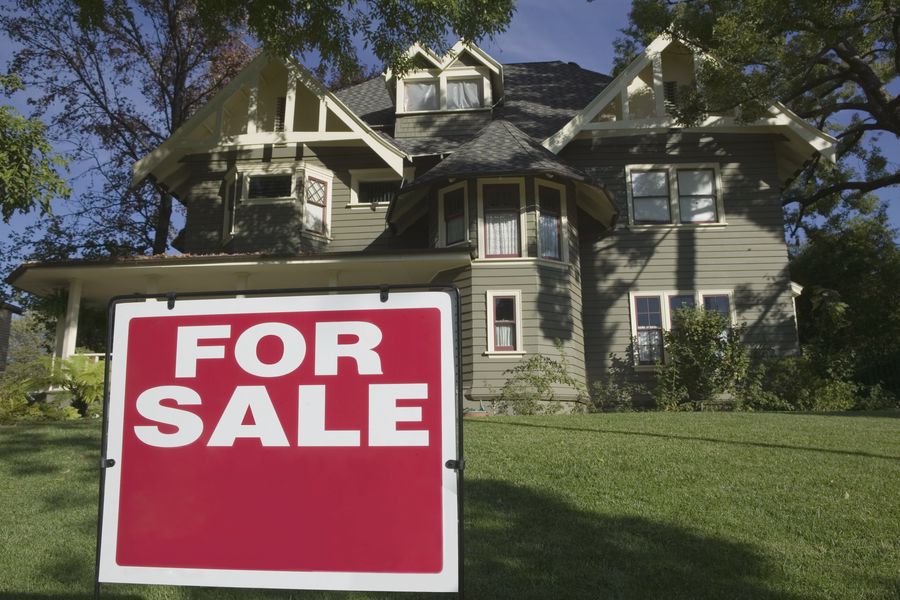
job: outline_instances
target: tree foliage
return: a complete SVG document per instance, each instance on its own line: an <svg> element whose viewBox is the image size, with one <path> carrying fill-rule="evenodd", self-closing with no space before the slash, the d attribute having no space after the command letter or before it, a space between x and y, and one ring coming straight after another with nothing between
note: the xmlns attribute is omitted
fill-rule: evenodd
<svg viewBox="0 0 900 600"><path fill-rule="evenodd" d="M25 117L8 105L0 105L0 215L6 223L15 212L26 213L36 208L48 213L51 199L68 196L69 189L57 170L65 166L66 161L54 151L51 143L47 138L44 124L38 119ZM7 96L23 88L21 81L16 75L0 75L0 87Z"/></svg>
<svg viewBox="0 0 900 600"><path fill-rule="evenodd" d="M63 0L20 0L0 11L0 27L19 48L10 65L36 93L32 100L37 112L44 115L50 131L72 148L72 158L81 168L76 187L83 191L51 220L41 224L38 231L30 230L12 244L18 246L40 240L33 248L37 258L67 258L73 254L110 255L165 252L171 239L172 196L151 182L134 190L130 186L131 165L161 143L241 69L251 55L238 30L224 29L211 36L201 26L195 3L188 0L117 0L107 3L105 12L90 29L82 30L70 2Z"/></svg>
<svg viewBox="0 0 900 600"><path fill-rule="evenodd" d="M284 0L277 2L265 0L196 0L196 9L200 24L208 36L217 37L232 29L244 27L271 52L284 57L293 55L319 63L318 74L324 77L326 73L348 77L360 70L358 47L361 43L388 67L401 71L408 67L405 50L417 42L437 50L445 50L456 38L475 40L502 32L512 18L515 0L447 0L440 2L425 2L417 0L367 0L363 1L299 0ZM78 0L81 23L87 28L101 26L110 11L114 10L117 0Z"/></svg>
<svg viewBox="0 0 900 600"><path fill-rule="evenodd" d="M887 85L897 80L900 63L896 45L900 34L900 6L891 0L823 0L816 2L773 0L634 0L625 36L615 43L620 66L630 60L640 48L663 31L715 58L699 64L697 88L680 95L676 112L682 123L695 123L703 114L737 109L740 120L751 121L767 115L772 102L779 101L820 129L833 133L838 138L836 169L820 157L807 166L784 196L784 203L797 209L801 215L814 211L826 215L842 201L852 206L873 191L900 183L897 166L889 164L878 147L878 135L900 136L900 102Z"/></svg>

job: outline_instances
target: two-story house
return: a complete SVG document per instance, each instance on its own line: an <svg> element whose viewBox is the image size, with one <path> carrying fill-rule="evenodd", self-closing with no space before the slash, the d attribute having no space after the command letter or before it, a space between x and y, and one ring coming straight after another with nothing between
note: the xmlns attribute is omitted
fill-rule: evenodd
<svg viewBox="0 0 900 600"><path fill-rule="evenodd" d="M573 375L586 383L603 376L610 353L632 353L637 373L663 359L662 336L676 307L698 304L748 324L749 341L787 353L798 348L780 201L780 189L817 152L831 159L836 141L776 103L767 119L746 125L728 114L711 115L695 127L678 126L668 112L681 87L692 85L698 56L682 44L660 37L614 79L565 62L501 64L476 46L458 44L444 57L417 46L409 51L416 67L402 75L389 73L332 93L299 64L260 55L242 73L163 144L134 166L135 183L151 177L186 205L186 224L175 243L183 255L22 265L7 281L36 295L68 290L68 312L59 329L58 355L74 353L79 302L102 304L116 294L338 286L419 283L454 284L461 290L464 386L468 399L486 399L505 383L505 371L533 352L556 357L561 346Z"/></svg>

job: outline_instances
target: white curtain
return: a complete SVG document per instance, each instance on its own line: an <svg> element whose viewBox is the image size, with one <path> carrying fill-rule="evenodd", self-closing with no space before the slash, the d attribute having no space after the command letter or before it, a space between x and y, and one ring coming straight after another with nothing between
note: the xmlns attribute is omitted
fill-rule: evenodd
<svg viewBox="0 0 900 600"><path fill-rule="evenodd" d="M499 323L495 325L495 347L515 348L515 323Z"/></svg>
<svg viewBox="0 0 900 600"><path fill-rule="evenodd" d="M541 252L541 257L557 259L561 258L560 253L560 242L559 233L560 225L558 216L550 214L541 214L539 221L539 240Z"/></svg>
<svg viewBox="0 0 900 600"><path fill-rule="evenodd" d="M485 216L487 231L487 255L491 256L506 255L518 255L519 234L518 227L518 216L511 212L488 212Z"/></svg>
<svg viewBox="0 0 900 600"><path fill-rule="evenodd" d="M447 109L456 109L477 108L481 107L480 90L479 80L471 79L473 80L447 80Z"/></svg>
<svg viewBox="0 0 900 600"><path fill-rule="evenodd" d="M435 110L439 108L438 104L437 83L432 81L432 82L415 83L409 82L404 83L406 97L405 110L409 111L426 110Z"/></svg>

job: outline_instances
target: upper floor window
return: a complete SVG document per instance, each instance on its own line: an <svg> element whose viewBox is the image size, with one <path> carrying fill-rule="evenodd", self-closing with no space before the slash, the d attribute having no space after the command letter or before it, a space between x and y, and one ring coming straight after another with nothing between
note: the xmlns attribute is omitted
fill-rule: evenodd
<svg viewBox="0 0 900 600"><path fill-rule="evenodd" d="M235 233L240 221L236 214L238 204L253 205L292 203L300 205L302 227L304 231L325 236L329 235L333 176L330 171L314 166L290 162L281 164L271 163L243 166L229 172L226 176L223 233L227 236Z"/></svg>
<svg viewBox="0 0 900 600"><path fill-rule="evenodd" d="M522 187L520 183L487 183L479 182L483 227L483 258L501 258L518 257L522 255L522 226L521 222L522 206Z"/></svg>
<svg viewBox="0 0 900 600"><path fill-rule="evenodd" d="M489 71L483 67L463 66L449 68L442 71L438 69L429 69L411 73L397 82L397 100L398 112L446 111L482 109L491 105L491 87Z"/></svg>
<svg viewBox="0 0 900 600"><path fill-rule="evenodd" d="M641 225L675 224L688 225L724 223L723 206L718 165L689 165L651 166L633 165L626 168L629 211L629 219L632 224Z"/></svg>
<svg viewBox="0 0 900 600"><path fill-rule="evenodd" d="M537 221L538 233L537 239L538 245L538 256L545 259L556 260L566 260L565 233L566 221L565 216L565 187L559 184L541 180L537 180L535 185L536 191L538 215Z"/></svg>
<svg viewBox="0 0 900 600"><path fill-rule="evenodd" d="M400 190L403 180L397 173L390 169L351 169L349 173L351 178L350 185L350 198L349 207L364 207L371 210L387 207ZM412 169L408 170L407 179L412 179Z"/></svg>

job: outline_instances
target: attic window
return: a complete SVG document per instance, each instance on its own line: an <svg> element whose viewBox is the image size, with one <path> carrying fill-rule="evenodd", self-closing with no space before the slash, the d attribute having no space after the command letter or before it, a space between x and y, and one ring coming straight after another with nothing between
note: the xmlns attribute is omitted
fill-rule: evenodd
<svg viewBox="0 0 900 600"><path fill-rule="evenodd" d="M677 102L678 83L675 81L665 81L663 84L665 110L668 114L672 112Z"/></svg>
<svg viewBox="0 0 900 600"><path fill-rule="evenodd" d="M479 108L482 106L482 92L481 94L482 80L479 78L466 78L466 79L447 80L447 110L453 110Z"/></svg>
<svg viewBox="0 0 900 600"><path fill-rule="evenodd" d="M276 107L274 125L274 131L279 132L283 132L285 127L286 101L286 97L278 97L276 101Z"/></svg>
<svg viewBox="0 0 900 600"><path fill-rule="evenodd" d="M436 110L439 108L438 85L438 81L434 80L433 81L415 82L406 82L405 87L406 96L405 111L415 111Z"/></svg>

